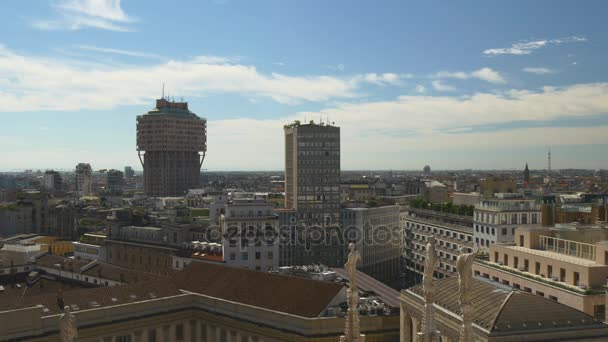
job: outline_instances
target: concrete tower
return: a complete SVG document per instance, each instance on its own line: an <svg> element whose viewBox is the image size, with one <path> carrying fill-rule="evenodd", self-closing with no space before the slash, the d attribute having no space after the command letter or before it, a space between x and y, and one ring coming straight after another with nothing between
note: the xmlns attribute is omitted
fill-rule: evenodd
<svg viewBox="0 0 608 342"><path fill-rule="evenodd" d="M305 245L301 243L291 247L291 264L303 264L322 263L329 266L340 266L344 255L344 250L343 246L335 244L336 241L330 241L328 236L337 231L340 225L340 128L329 124L316 124L312 122L304 125L297 121L292 124L286 125L284 129L285 137L285 207L296 212L298 229L305 229L298 234L315 235L321 239L325 238L326 242L307 240Z"/></svg>
<svg viewBox="0 0 608 342"><path fill-rule="evenodd" d="M143 115L137 116L137 150L144 172L144 189L147 196L166 197L184 195L188 189L200 187L200 170L207 150L206 139L206 120L189 111L187 102L175 102L162 98L156 101L156 108Z"/></svg>

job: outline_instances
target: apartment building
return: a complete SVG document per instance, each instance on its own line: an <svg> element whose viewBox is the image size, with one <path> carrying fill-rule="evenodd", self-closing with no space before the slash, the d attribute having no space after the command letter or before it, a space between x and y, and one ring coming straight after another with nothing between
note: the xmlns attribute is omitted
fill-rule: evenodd
<svg viewBox="0 0 608 342"><path fill-rule="evenodd" d="M436 247L438 251L439 263L436 273L436 279L456 275L456 260L462 246L469 252L473 247L473 223L470 217L413 208L403 208L400 217L400 223L404 233L403 255L405 271L414 273L415 277L420 278L424 270L424 261L426 257L426 247L429 236L434 236L436 240Z"/></svg>
<svg viewBox="0 0 608 342"><path fill-rule="evenodd" d="M274 204L260 199L236 199L226 205L226 214L220 217L223 235L222 242L224 261L229 265L259 271L266 271L277 270L279 266L279 248L278 231L279 217L273 213Z"/></svg>
<svg viewBox="0 0 608 342"><path fill-rule="evenodd" d="M497 197L488 199L481 200L474 210L474 242L483 250L489 248L492 244L513 242L515 228L523 225L540 226L541 222L541 206L533 199L527 199L519 197L514 194L497 194Z"/></svg>
<svg viewBox="0 0 608 342"><path fill-rule="evenodd" d="M561 303L579 310L593 316L597 319L606 320L605 313L606 302L605 287L608 277L608 232L604 227L571 225L550 228L540 227L521 227L515 229L515 242L507 244L494 244L489 249L488 260L478 260L473 268L475 274L512 287L519 290L535 294Z"/></svg>

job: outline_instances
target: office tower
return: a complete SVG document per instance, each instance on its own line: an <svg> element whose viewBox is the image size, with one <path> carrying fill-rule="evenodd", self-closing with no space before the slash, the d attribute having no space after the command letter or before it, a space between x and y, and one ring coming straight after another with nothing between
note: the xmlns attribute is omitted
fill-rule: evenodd
<svg viewBox="0 0 608 342"><path fill-rule="evenodd" d="M125 166L124 169L124 177L127 178L133 178L135 176L135 172L131 166Z"/></svg>
<svg viewBox="0 0 608 342"><path fill-rule="evenodd" d="M143 115L137 116L137 151L144 170L144 190L147 195L160 197L184 195L188 189L200 187L200 170L207 150L206 139L206 119L200 117L189 110L187 102L174 102L163 98L156 100L156 108Z"/></svg>
<svg viewBox="0 0 608 342"><path fill-rule="evenodd" d="M107 171L106 175L107 179L106 183L107 185L107 189L110 193L115 194L120 194L122 191L124 179L123 178L123 172L118 170L112 169Z"/></svg>
<svg viewBox="0 0 608 342"><path fill-rule="evenodd" d="M342 264L343 252L342 248L334 238L339 234L340 220L340 131L339 127L327 124L316 124L312 121L308 124L302 124L297 121L284 127L285 135L285 200L286 208L294 210L296 214L298 235L316 236L316 239L307 239L305 242L301 241L292 248L292 255L289 259L298 264L323 263L330 266Z"/></svg>
<svg viewBox="0 0 608 342"><path fill-rule="evenodd" d="M351 203L342 209L342 224L349 241L354 243L361 256L361 260L357 267L361 271L385 284L397 281L400 275L399 268L401 254L399 237L401 236L399 229L400 217L400 209L398 204L387 205L379 204L375 205L371 204ZM380 238L381 234L385 238Z"/></svg>
<svg viewBox="0 0 608 342"><path fill-rule="evenodd" d="M76 191L78 195L82 196L86 196L91 194L92 192L91 188L92 184L92 169L90 164L86 163L80 163L75 167L76 181Z"/></svg>
<svg viewBox="0 0 608 342"><path fill-rule="evenodd" d="M52 170L47 170L44 175L43 179L44 183L44 188L49 191L52 192L57 190L61 190L62 186L62 179L59 173L59 172Z"/></svg>

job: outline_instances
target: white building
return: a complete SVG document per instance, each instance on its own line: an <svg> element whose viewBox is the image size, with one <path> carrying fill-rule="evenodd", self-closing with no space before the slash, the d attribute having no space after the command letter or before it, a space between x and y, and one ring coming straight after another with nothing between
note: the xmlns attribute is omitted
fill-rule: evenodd
<svg viewBox="0 0 608 342"><path fill-rule="evenodd" d="M279 264L278 216L273 213L274 204L262 200L246 199L238 199L226 204L226 213L220 217L220 224L223 233L222 244L224 261L227 265L262 271L278 270Z"/></svg>
<svg viewBox="0 0 608 342"><path fill-rule="evenodd" d="M497 198L483 199L476 207L474 213L474 239L476 244L483 249L489 248L493 243L512 243L514 240L514 234L515 228L519 226L536 225L541 225L541 206L533 199L527 199L510 196L499 196Z"/></svg>

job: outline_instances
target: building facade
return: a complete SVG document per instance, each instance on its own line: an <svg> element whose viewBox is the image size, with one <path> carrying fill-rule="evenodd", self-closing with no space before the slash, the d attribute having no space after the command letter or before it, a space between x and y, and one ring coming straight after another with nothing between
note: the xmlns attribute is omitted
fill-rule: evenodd
<svg viewBox="0 0 608 342"><path fill-rule="evenodd" d="M285 208L295 210L297 219L296 230L292 234L302 238L295 244L289 246L293 263L297 265L320 263L330 266L336 266L342 264L343 258L343 245L338 238L340 231L340 128L329 124L301 124L297 121L284 127L285 139Z"/></svg>
<svg viewBox="0 0 608 342"><path fill-rule="evenodd" d="M62 179L59 173L59 172L52 170L47 170L44 175L43 177L44 184L44 188L50 192L52 192L63 189L62 188Z"/></svg>
<svg viewBox="0 0 608 342"><path fill-rule="evenodd" d="M472 220L465 216L436 212L428 210L411 208L404 208L401 213L400 224L404 233L403 254L403 264L406 273L410 273L410 279L415 283L420 282L424 269L424 261L426 257L426 247L429 239L432 235L436 241L439 263L434 276L439 279L457 275L456 266L456 261L461 246L468 251L474 248Z"/></svg>
<svg viewBox="0 0 608 342"><path fill-rule="evenodd" d="M137 149L144 172L144 190L147 195L157 197L184 196L188 189L200 187L200 171L207 149L206 140L206 119L200 117L189 110L187 102L172 102L163 98L156 101L156 108L143 115L137 116Z"/></svg>
<svg viewBox="0 0 608 342"><path fill-rule="evenodd" d="M362 260L358 265L358 269L378 280L387 283L398 280L400 274L399 269L401 251L399 237L399 205L387 205L385 206L373 207L359 206L347 207L342 210L342 222L347 242L355 242L357 251L361 254Z"/></svg>
<svg viewBox="0 0 608 342"><path fill-rule="evenodd" d="M265 272L279 269L279 221L278 216L274 214L274 204L263 200L247 199L239 199L226 204L226 213L220 219L223 234L222 241L224 260L227 265Z"/></svg>
<svg viewBox="0 0 608 342"><path fill-rule="evenodd" d="M508 243L514 241L514 236L515 228L522 225L540 226L541 222L541 207L534 199L514 198L499 198L483 199L476 207L474 211L474 242L482 249L488 249L492 244L499 243Z"/></svg>
<svg viewBox="0 0 608 342"><path fill-rule="evenodd" d="M86 163L80 163L75 166L76 184L76 194L80 196L87 196L92 194L92 169L90 164Z"/></svg>
<svg viewBox="0 0 608 342"><path fill-rule="evenodd" d="M600 227L587 226L574 228L515 228L515 243L491 245L487 260L478 260L473 267L475 274L499 283L561 303L586 313L600 320L606 320L605 291L604 287L608 278L608 247L606 231Z"/></svg>

